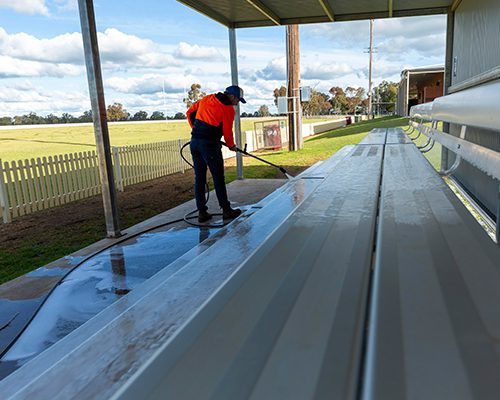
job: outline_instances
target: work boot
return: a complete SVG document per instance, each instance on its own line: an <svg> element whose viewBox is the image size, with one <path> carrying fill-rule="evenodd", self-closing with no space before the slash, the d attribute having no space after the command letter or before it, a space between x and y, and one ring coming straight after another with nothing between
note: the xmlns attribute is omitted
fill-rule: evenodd
<svg viewBox="0 0 500 400"><path fill-rule="evenodd" d="M206 211L199 211L198 220L199 223L203 223L206 222L212 218L212 215Z"/></svg>
<svg viewBox="0 0 500 400"><path fill-rule="evenodd" d="M228 208L223 210L223 220L235 219L235 218L239 216L242 212L240 209L234 209L230 207Z"/></svg>

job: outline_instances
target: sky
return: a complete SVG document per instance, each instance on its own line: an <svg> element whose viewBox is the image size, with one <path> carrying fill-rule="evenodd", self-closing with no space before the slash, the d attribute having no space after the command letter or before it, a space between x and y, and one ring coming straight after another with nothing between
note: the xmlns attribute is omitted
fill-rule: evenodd
<svg viewBox="0 0 500 400"><path fill-rule="evenodd" d="M94 0L106 104L121 103L132 115L142 109L150 114L157 110L169 115L187 110L182 101L191 83L199 83L206 93L221 91L231 83L228 32L227 28L174 0ZM19 115L35 112L40 115L69 113L77 116L90 107L77 0L0 0L0 117ZM300 25L301 71L301 84L326 93L333 86L361 86L368 89L368 69L369 21L354 21ZM444 64L446 16L434 16L374 20L374 47L373 81L376 85L383 80L399 82L401 72L404 68ZM246 104L242 105L241 112L254 112L262 105L267 105L271 112L275 112L273 89L286 84L286 60L285 27L241 28L236 31L240 85L245 91Z"/></svg>

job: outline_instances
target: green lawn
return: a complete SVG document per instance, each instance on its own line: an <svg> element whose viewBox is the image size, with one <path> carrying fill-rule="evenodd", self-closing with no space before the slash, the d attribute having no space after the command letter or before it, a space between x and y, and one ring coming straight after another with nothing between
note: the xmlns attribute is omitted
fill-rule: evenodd
<svg viewBox="0 0 500 400"><path fill-rule="evenodd" d="M1 161L7 161L93 150L95 145L93 126L76 126L69 124L63 127L52 127L32 129L24 129L0 130L0 157ZM165 141L190 137L190 129L187 121L162 121L155 123L133 124L127 123L109 124L111 146L121 146ZM253 130L255 122L276 118L242 118L242 131ZM304 123L317 122L322 119L304 119Z"/></svg>
<svg viewBox="0 0 500 400"><path fill-rule="evenodd" d="M310 166L319 161L326 159L346 145L357 144L374 128L393 127L405 126L407 123L407 118L385 117L370 121L366 121L311 137L305 140L304 148L296 152L280 151L264 153L258 155L275 164L280 165L291 172L298 167ZM282 174L276 169L272 167L263 165L260 161L245 156L244 161L244 178L253 178L282 177ZM232 169L227 172L227 177L231 179L236 179L236 171Z"/></svg>

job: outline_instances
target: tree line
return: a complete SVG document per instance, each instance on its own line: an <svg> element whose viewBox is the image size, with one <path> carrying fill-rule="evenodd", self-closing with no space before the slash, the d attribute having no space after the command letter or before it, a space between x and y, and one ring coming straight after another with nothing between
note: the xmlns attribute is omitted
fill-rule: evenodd
<svg viewBox="0 0 500 400"><path fill-rule="evenodd" d="M67 113L58 116L51 113L45 116L39 115L33 112L23 115L17 115L13 117L6 116L0 118L0 125L24 125L47 124L85 123L93 122L92 114L92 110L88 110L77 116ZM125 109L121 103L113 103L107 107L107 120L112 122L119 121L135 121L158 120L179 120L186 119L186 114L179 112L172 116L167 115L161 111L155 111L149 115L147 111L138 111L132 115Z"/></svg>
<svg viewBox="0 0 500 400"><path fill-rule="evenodd" d="M344 89L338 86L332 86L327 94L312 89L309 101L302 103L303 115L351 114L367 113L368 105L368 99L365 89L361 87L353 87L349 86ZM74 116L68 113L64 113L60 116L52 114L41 116L33 112L23 115L11 117L0 117L0 125L62 124L92 122L92 111L88 110L79 116ZM182 120L187 118L181 111L170 117L161 111L155 111L150 114L141 110L132 115L125 109L121 103L113 103L107 107L107 121L136 121L159 120ZM398 83L383 81L375 89L373 103L380 104L379 111L390 113L394 112L397 95ZM207 94L201 90L201 85L196 83L191 85L190 89L183 101L188 108ZM267 105L262 105L253 113L242 112L241 117L265 117L278 114L271 113ZM273 93L275 106L279 97L286 97L287 93L286 87L275 88Z"/></svg>
<svg viewBox="0 0 500 400"><path fill-rule="evenodd" d="M312 89L309 101L305 102L301 102L304 115L350 114L366 114L368 111L368 104L369 100L365 89L361 87L355 87L349 86L345 88L337 86L332 86L326 94ZM395 111L395 103L397 98L398 84L393 82L382 81L374 90L374 94L372 103L380 104L379 110L382 112L391 113ZM278 97L283 97L287 95L287 89L283 86L274 90L274 102L276 106Z"/></svg>

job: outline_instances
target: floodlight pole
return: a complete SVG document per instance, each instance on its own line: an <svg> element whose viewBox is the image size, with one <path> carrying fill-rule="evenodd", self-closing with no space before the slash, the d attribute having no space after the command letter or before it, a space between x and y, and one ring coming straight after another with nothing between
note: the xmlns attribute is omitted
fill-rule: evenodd
<svg viewBox="0 0 500 400"><path fill-rule="evenodd" d="M96 147L99 163L99 170L102 188L102 194L107 234L108 237L117 237L121 235L119 226L118 211L110 145L106 114L106 110L98 45L93 4L93 0L78 0L85 59L89 89L96 142Z"/></svg>
<svg viewBox="0 0 500 400"><path fill-rule="evenodd" d="M237 55L236 36L234 28L229 28L230 61L231 67L231 71L232 85L238 85L238 74ZM235 107L235 119L234 123L235 137L235 143L238 148L243 148L242 143L241 125L240 112L240 108L239 103ZM242 155L240 152L236 152L237 174L237 179L243 179L243 162Z"/></svg>

